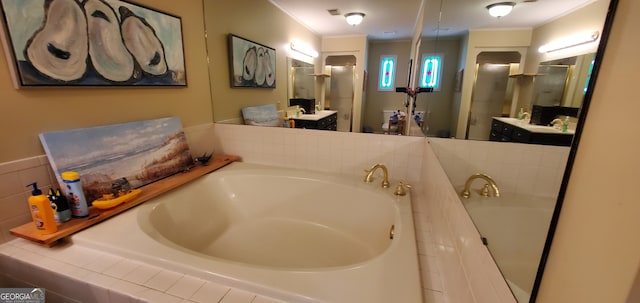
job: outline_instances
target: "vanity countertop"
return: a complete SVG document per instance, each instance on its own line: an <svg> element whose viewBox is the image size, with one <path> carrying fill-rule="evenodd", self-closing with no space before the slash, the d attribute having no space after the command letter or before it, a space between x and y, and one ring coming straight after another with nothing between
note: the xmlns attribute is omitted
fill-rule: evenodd
<svg viewBox="0 0 640 303"><path fill-rule="evenodd" d="M301 115L298 117L293 117L293 119L298 120L304 120L317 121L321 119L325 118L335 113L337 113L337 111L329 110L321 110L323 111L319 111L314 114L305 114Z"/></svg>
<svg viewBox="0 0 640 303"><path fill-rule="evenodd" d="M517 118L499 117L493 117L493 119L521 128L533 133L545 133L549 134L570 135L574 135L575 130L569 129L565 132L550 126L537 125L526 123L522 120L518 120Z"/></svg>

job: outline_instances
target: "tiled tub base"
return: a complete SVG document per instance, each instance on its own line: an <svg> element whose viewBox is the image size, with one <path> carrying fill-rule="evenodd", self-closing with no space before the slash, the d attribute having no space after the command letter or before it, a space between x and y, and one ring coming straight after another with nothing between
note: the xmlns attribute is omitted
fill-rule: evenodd
<svg viewBox="0 0 640 303"><path fill-rule="evenodd" d="M96 250L67 243L62 243L51 248L43 247L22 239L16 239L0 245L0 287L35 287L46 288L47 303L68 302L126 303L150 302L155 303L207 303L211 302L228 303L277 303L281 301L171 271Z"/></svg>

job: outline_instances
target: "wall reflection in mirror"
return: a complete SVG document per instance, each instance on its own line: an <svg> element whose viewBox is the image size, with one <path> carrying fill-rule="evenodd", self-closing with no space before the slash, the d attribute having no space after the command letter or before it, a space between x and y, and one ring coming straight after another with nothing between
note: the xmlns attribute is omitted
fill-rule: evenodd
<svg viewBox="0 0 640 303"><path fill-rule="evenodd" d="M286 111L296 98L313 105L315 112L307 108L302 115L326 119L322 125L338 131L338 118L347 121L339 130L380 134L411 134L405 131L398 131L397 116L404 115L409 129L427 137L453 185L460 192L471 175L482 173L490 176L500 191L500 197L482 197L486 182L475 178L470 184L470 199L461 198L506 280L519 302L527 302L531 294L551 216L559 191L573 136L582 104L585 83L590 79L590 66L600 40L543 54L538 51L540 46L583 32L601 31L609 4L608 0L518 2L510 15L497 19L489 16L485 7L488 3L477 4L464 0L426 0L421 43L416 43L409 38L376 40L352 36L347 38L319 37L265 0L240 0L235 2L204 1L208 53L211 60L210 71L213 109L215 122L241 123L240 113L243 107L274 103L279 111ZM228 61L226 39L229 31L277 49L276 72L278 86L274 89L230 89L224 62ZM397 67L393 87L410 87L409 70L413 65L420 77L430 76L429 82L434 92L418 94L415 100L380 87L381 60L395 55ZM320 52L318 59L292 52L289 47L292 38L301 40ZM335 64L328 59L333 56L352 56L356 58L352 64ZM425 67L424 59L439 56L438 67ZM348 66L351 73L338 78L338 72ZM312 122L301 122L304 128L320 127ZM533 24L524 23L538 15L542 21ZM347 99L344 109L336 102L341 98ZM314 75L313 80L308 75L312 68Z"/></svg>
<svg viewBox="0 0 640 303"><path fill-rule="evenodd" d="M380 55L391 54L398 57L395 82L399 86L406 86L411 42L411 37L403 37L398 40L369 40L365 37L321 37L293 19L267 0L242 0L231 3L219 3L215 1L204 1L204 10L208 53L211 61L210 72L214 121L218 123L243 124L242 109L246 107L255 107L273 104L283 118L291 105L307 104L315 99L313 110L302 113L301 119L313 119L312 114L336 114L336 130L380 134L404 134L395 119L399 109L407 118L406 96L392 91L381 91L376 88L378 77ZM222 38L230 33L234 33L276 49L276 87L272 89L236 89L227 87L228 81L224 63L228 60L226 41ZM304 43L310 48L320 52L318 57L310 56L290 48L292 41ZM348 63L332 61L349 56L356 58ZM303 63L312 64L314 71L308 74L309 66L302 67ZM389 11L398 10L397 5L389 4ZM416 7L411 12L416 12L420 1L413 1ZM297 126L311 127L302 121ZM245 7L252 7L251 12L246 12ZM311 113L317 108L322 113ZM393 126L387 127L390 120Z"/></svg>
<svg viewBox="0 0 640 303"><path fill-rule="evenodd" d="M462 3L457 0L443 0L442 3L432 3L433 11L425 16L421 53L441 53L444 57L441 89L432 93L419 95L415 107L426 112L422 129L456 190L462 194L465 184L470 184L470 198L460 198L518 302L529 302L533 288L572 142L581 109L599 41L550 52L538 52L540 46L583 32L601 32L610 1L591 1L561 16L547 18L545 22L533 25L530 29L506 29L498 27L501 19L490 21L484 27L460 32L455 21L461 21L455 10ZM500 197L491 196L491 182L500 189ZM492 181L472 178L478 173L486 174ZM437 17L437 7L441 7L442 19L437 22L432 19Z"/></svg>
<svg viewBox="0 0 640 303"><path fill-rule="evenodd" d="M594 63L595 53L586 54L542 62L538 65L537 75L534 80L532 99L533 107L549 108L558 107L562 107L567 114L572 117L577 117L578 112L582 105L591 75ZM549 115L532 120L532 123L540 125L548 125L551 119L556 118L558 116ZM563 109L557 109L561 115Z"/></svg>
<svg viewBox="0 0 640 303"><path fill-rule="evenodd" d="M289 99L315 99L315 65L310 63L291 58L287 58L288 64L288 95Z"/></svg>

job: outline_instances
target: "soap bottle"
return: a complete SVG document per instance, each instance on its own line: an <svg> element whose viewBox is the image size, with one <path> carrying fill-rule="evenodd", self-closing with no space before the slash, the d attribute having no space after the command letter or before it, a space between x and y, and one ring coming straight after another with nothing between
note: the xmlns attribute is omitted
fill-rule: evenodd
<svg viewBox="0 0 640 303"><path fill-rule="evenodd" d="M65 196L61 194L60 189L54 191L52 187L49 191L48 199L52 202L52 207L54 207L54 217L57 223L61 223L68 222L71 218L71 212L67 200Z"/></svg>
<svg viewBox="0 0 640 303"><path fill-rule="evenodd" d="M520 108L517 118L519 120L523 120L524 118L524 112L523 108Z"/></svg>
<svg viewBox="0 0 640 303"><path fill-rule="evenodd" d="M33 186L32 195L28 200L30 212L39 234L44 235L54 233L57 231L57 225L54 216L54 211L49 200L37 186L36 181L26 186L27 187Z"/></svg>
<svg viewBox="0 0 640 303"><path fill-rule="evenodd" d="M283 118L283 124L282 126L286 128L289 128L290 126L289 119L287 113L287 112L286 110Z"/></svg>
<svg viewBox="0 0 640 303"><path fill-rule="evenodd" d="M87 217L89 215L88 204L85 197L82 189L82 185L79 173L72 171L62 172L61 176L66 188L65 189L67 200L71 209L72 217L77 218Z"/></svg>
<svg viewBox="0 0 640 303"><path fill-rule="evenodd" d="M562 133L567 132L569 123L569 116L566 116L563 122L562 127Z"/></svg>

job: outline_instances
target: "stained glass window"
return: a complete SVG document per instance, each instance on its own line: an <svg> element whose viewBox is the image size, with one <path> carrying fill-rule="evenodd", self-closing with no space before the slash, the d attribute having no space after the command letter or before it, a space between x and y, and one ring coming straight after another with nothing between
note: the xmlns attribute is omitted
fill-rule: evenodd
<svg viewBox="0 0 640 303"><path fill-rule="evenodd" d="M583 91L583 94L587 94L586 93L588 89L589 82L592 74L593 68L595 61L596 60L592 60L589 68L588 75L586 79Z"/></svg>
<svg viewBox="0 0 640 303"><path fill-rule="evenodd" d="M394 90L394 85L396 69L396 56L381 56L380 66L380 70L378 86L378 90L385 91L389 91Z"/></svg>
<svg viewBox="0 0 640 303"><path fill-rule="evenodd" d="M440 55L436 55L424 54L421 63L421 72L420 77L419 86L423 88L432 88L435 90L439 90L440 81L441 77L442 65L442 58Z"/></svg>

